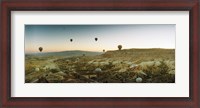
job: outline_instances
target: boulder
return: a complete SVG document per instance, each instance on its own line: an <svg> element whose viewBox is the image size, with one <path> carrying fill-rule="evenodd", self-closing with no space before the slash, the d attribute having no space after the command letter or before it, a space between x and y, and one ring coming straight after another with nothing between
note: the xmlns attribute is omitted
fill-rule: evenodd
<svg viewBox="0 0 200 108"><path fill-rule="evenodd" d="M102 72L101 68L96 68L94 72Z"/></svg>
<svg viewBox="0 0 200 108"><path fill-rule="evenodd" d="M137 79L136 77L136 82L139 83L143 82L142 81L142 78L138 77Z"/></svg>
<svg viewBox="0 0 200 108"><path fill-rule="evenodd" d="M38 72L41 70L39 68L35 68L35 71Z"/></svg>
<svg viewBox="0 0 200 108"><path fill-rule="evenodd" d="M136 64L131 64L129 68L132 69L134 69L139 66Z"/></svg>

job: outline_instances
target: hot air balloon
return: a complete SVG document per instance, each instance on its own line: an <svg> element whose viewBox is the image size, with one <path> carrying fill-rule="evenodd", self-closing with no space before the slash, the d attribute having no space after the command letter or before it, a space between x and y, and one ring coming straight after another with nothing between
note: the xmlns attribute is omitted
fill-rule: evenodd
<svg viewBox="0 0 200 108"><path fill-rule="evenodd" d="M39 47L39 51L42 52L43 48L41 47Z"/></svg>
<svg viewBox="0 0 200 108"><path fill-rule="evenodd" d="M71 43L73 40L74 39L70 39Z"/></svg>
<svg viewBox="0 0 200 108"><path fill-rule="evenodd" d="M97 39L99 38L95 38L95 41L99 40Z"/></svg>
<svg viewBox="0 0 200 108"><path fill-rule="evenodd" d="M118 49L121 50L122 49L122 45L118 45Z"/></svg>
<svg viewBox="0 0 200 108"><path fill-rule="evenodd" d="M103 49L103 52L105 52L105 49Z"/></svg>

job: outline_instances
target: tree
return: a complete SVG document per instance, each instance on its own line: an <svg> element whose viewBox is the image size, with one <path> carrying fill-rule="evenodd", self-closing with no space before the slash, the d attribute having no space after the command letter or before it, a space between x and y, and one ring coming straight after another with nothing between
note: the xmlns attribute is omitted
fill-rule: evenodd
<svg viewBox="0 0 200 108"><path fill-rule="evenodd" d="M122 45L118 45L118 49L121 50L122 49Z"/></svg>

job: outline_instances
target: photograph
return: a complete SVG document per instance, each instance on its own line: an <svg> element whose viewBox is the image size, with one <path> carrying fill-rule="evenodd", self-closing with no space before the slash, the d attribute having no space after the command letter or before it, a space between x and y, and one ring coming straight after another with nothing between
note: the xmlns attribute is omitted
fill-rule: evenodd
<svg viewBox="0 0 200 108"><path fill-rule="evenodd" d="M76 25L78 24L70 25L34 25L29 24L24 27L25 36L24 41L24 50L25 62L24 67L25 83L175 83L175 66L176 24L84 24Z"/></svg>
<svg viewBox="0 0 200 108"><path fill-rule="evenodd" d="M200 28L199 13L200 2L196 0L114 0L76 0L5 0L0 1L1 6L0 51L1 49L0 84L0 107L19 108L28 108L32 107L37 108L79 107L110 108L125 108L129 107L140 108L158 108L162 107L167 108L200 108L200 79L199 68L200 64L199 54L200 50L199 41Z"/></svg>

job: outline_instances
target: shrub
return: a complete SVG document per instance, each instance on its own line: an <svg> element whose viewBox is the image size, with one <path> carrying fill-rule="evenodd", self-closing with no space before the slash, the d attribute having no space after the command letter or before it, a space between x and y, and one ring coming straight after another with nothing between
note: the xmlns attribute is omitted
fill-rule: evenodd
<svg viewBox="0 0 200 108"><path fill-rule="evenodd" d="M147 75L148 76L144 76L146 82L148 82L147 78L148 79L151 79L152 82L157 83L174 83L175 81L175 75L171 74L168 73L169 69L169 68L164 61L159 62L162 63L158 66L153 65L155 66L149 66L147 70L145 70L145 72Z"/></svg>

